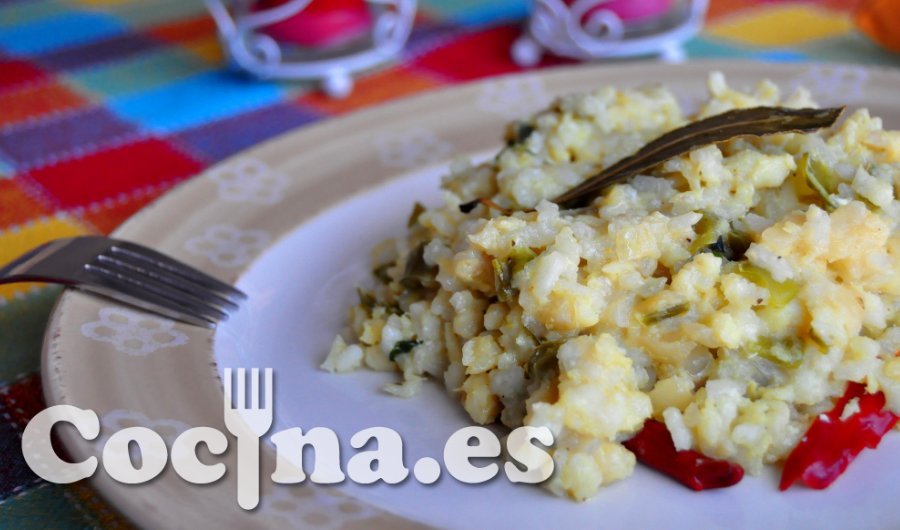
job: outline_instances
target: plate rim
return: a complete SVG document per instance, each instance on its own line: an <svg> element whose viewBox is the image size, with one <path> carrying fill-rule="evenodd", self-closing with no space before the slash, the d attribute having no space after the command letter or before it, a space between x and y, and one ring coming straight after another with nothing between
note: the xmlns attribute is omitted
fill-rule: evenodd
<svg viewBox="0 0 900 530"><path fill-rule="evenodd" d="M688 61L674 66L660 61L646 61L606 64L592 63L560 66L504 74L441 87L397 98L321 120L312 124L291 129L232 154L171 187L160 196L133 214L116 228L109 236L116 237L140 224L177 197L197 189L204 175L233 161L294 140L299 136L312 136L346 128L361 122L401 110L415 103L438 102L463 92L476 90L489 84L526 77L536 77L542 79L575 73L596 72L598 76L597 86L616 85L616 79L602 75L608 72L630 72L649 68L676 69L684 67L695 69L700 73L745 67L786 71L792 68L813 68L817 67L862 69L873 75L896 79L900 84L900 68L883 65L862 65L846 63L814 62L791 63L721 58ZM61 404L70 404L66 398L67 388L63 381L66 375L53 364L54 359L60 356L65 331L60 327L64 314L73 310L73 298L79 293L66 289L58 298L51 312L44 335L41 354L41 382L46 407ZM90 485L103 501L132 523L150 520L129 495L121 495L127 489L119 487L108 487L108 483L98 483L91 478ZM67 451L72 451L78 440L72 429L59 432L61 440ZM327 203L297 223L295 228L341 202ZM240 267L235 280L253 266L255 259ZM395 171L387 180L393 180L416 168ZM381 181L362 187L356 194L364 193L386 181ZM214 384L221 390L221 382L217 373L214 380L208 380L203 384ZM278 244L289 231L268 243L266 249ZM215 359L210 341L209 353L211 362ZM659 83L666 83L661 77Z"/></svg>

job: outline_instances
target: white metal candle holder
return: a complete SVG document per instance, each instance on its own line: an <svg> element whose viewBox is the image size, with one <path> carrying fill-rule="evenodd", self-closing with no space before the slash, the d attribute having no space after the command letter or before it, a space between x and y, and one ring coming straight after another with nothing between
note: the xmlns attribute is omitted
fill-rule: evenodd
<svg viewBox="0 0 900 530"><path fill-rule="evenodd" d="M708 0L675 0L672 7L664 14L645 21L625 22L612 10L602 8L610 0L578 0L569 5L560 0L533 0L533 9L522 35L512 44L511 55L516 63L524 67L536 66L546 50L559 56L582 60L650 55L659 55L664 60L674 62L683 61L686 55L682 44L700 31L708 5Z"/></svg>
<svg viewBox="0 0 900 530"><path fill-rule="evenodd" d="M309 5L312 0L289 0L282 4L265 9L253 10L254 0L203 0L217 25L221 44L230 62L234 67L261 78L278 79L317 80L326 94L332 97L344 97L352 91L354 74L377 66L394 58L403 49L412 29L416 8L416 0L366 0L372 19L371 32L354 44L313 49L280 42L261 31L265 27L294 17Z"/></svg>

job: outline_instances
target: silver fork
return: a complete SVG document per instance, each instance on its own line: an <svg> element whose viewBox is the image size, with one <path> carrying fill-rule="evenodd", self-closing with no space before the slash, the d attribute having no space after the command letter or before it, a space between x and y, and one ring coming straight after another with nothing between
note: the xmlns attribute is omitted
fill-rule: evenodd
<svg viewBox="0 0 900 530"><path fill-rule="evenodd" d="M238 468L237 480L238 486L237 496L239 505L246 510L253 510L259 502L259 440L271 427L273 419L273 370L267 367L264 371L265 378L264 403L260 404L262 391L260 387L259 368L252 368L250 380L250 403L246 399L246 370L238 367L235 379L231 368L225 368L223 382L224 397L223 401L225 426L237 438L238 450L237 458ZM236 399L232 400L232 386L234 382L236 387Z"/></svg>
<svg viewBox="0 0 900 530"><path fill-rule="evenodd" d="M164 254L138 244L99 236L86 236L51 241L32 250L0 269L0 284L29 281L59 283L104 296L169 318L196 325L212 327L219 321L227 319L228 315L246 295L237 289Z"/></svg>

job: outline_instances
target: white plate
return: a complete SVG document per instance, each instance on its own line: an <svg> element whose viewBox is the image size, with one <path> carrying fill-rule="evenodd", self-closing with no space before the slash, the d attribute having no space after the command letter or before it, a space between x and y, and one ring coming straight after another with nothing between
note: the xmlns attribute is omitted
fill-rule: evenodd
<svg viewBox="0 0 900 530"><path fill-rule="evenodd" d="M890 127L900 128L900 73L846 66L705 62L674 66L651 64L571 68L488 80L398 102L293 132L232 158L174 190L123 225L114 236L145 243L236 283L250 295L250 301L216 333L133 314L107 301L70 291L63 296L48 328L42 372L48 404L69 404L96 411L102 418L101 439L86 443L70 428L59 432L70 453L79 460L100 453L103 439L122 427L139 424L160 432L169 441L189 426L210 426L223 430L220 367L274 367L276 375L276 423L270 433L290 427L335 429L341 439L343 462L353 454L348 441L353 432L372 426L391 427L403 436L407 468L423 455L440 459L447 436L469 423L460 408L436 383L427 385L422 395L406 401L378 391L393 375L362 372L334 377L317 369L340 326L357 284L366 278L371 245L383 238L400 235L414 200L434 204L441 198L436 188L447 159L457 155L480 156L499 146L505 121L541 108L555 94L587 90L606 84L625 86L665 81L688 105L703 97L707 72L722 69L733 86L746 87L768 77L787 90L798 84L809 86L821 103L868 107ZM268 479L274 464L274 450L264 453L262 508L245 513L236 502L234 452L205 460L223 460L230 470L220 482L204 487L187 484L169 468L150 484L123 487L98 470L92 484L138 525L169 528L302 526L344 528L396 528L426 525L451 528L644 527L689 528L900 528L900 506L894 501L893 486L900 477L900 436L890 434L877 451L866 451L838 482L824 492L796 488L778 493L774 473L747 478L733 489L695 493L640 467L634 477L604 489L593 501L582 504L552 497L539 488L511 484L500 477L485 485L466 486L445 475L435 485L423 486L410 477L402 485L276 486Z"/></svg>

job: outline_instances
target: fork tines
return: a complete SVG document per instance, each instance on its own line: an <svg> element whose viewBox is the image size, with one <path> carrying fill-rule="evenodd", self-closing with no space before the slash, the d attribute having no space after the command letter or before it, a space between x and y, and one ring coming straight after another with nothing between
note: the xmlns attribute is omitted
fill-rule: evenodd
<svg viewBox="0 0 900 530"><path fill-rule="evenodd" d="M100 279L103 286L116 290L137 305L152 304L164 309L163 313L176 319L209 327L219 321L226 320L229 312L235 310L246 295L232 286L152 249L128 242L115 240L106 249L98 253L91 262L85 265L85 270Z"/></svg>
<svg viewBox="0 0 900 530"><path fill-rule="evenodd" d="M250 386L249 390L250 402L247 402L247 370L243 368L234 369L225 367L223 381L224 401L226 407L236 410L247 409L251 410L264 409L271 409L273 404L273 370L269 368L264 368L264 381L261 387L259 368L250 368Z"/></svg>

